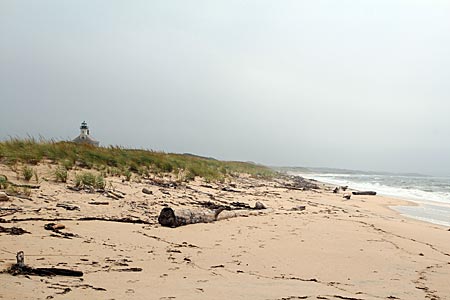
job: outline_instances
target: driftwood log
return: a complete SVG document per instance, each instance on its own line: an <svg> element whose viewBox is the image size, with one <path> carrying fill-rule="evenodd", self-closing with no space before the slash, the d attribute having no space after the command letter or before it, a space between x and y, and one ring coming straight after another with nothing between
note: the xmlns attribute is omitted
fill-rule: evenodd
<svg viewBox="0 0 450 300"><path fill-rule="evenodd" d="M378 194L374 191L355 191L351 193L354 195L374 195Z"/></svg>
<svg viewBox="0 0 450 300"><path fill-rule="evenodd" d="M202 210L180 209L175 210L169 207L166 207L162 209L158 218L159 224L166 227L171 227L173 228L186 225L200 223L210 223L215 221L222 220L235 217L243 216L256 215L260 213L260 210L265 210L266 208L262 203L258 202L252 210L245 210L241 209L237 210L227 210L224 206L213 210L209 209Z"/></svg>
<svg viewBox="0 0 450 300"><path fill-rule="evenodd" d="M187 209L174 211L171 207L166 207L161 210L158 220L159 224L166 227L171 227L173 228L185 225L199 223L208 223L217 220L217 216L224 210L224 208L220 208L214 211L213 210L203 211L194 211Z"/></svg>
<svg viewBox="0 0 450 300"><path fill-rule="evenodd" d="M7 272L13 275L26 275L49 276L54 276L58 275L63 276L70 276L79 277L83 276L83 272L74 270L58 268L35 268L25 265L24 260L24 251L19 251L16 256L17 263L10 267Z"/></svg>

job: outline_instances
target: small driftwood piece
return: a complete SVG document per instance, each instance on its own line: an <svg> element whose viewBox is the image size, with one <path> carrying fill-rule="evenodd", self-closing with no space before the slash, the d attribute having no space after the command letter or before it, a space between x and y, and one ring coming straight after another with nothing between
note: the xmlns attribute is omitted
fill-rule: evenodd
<svg viewBox="0 0 450 300"><path fill-rule="evenodd" d="M25 188L32 189L40 189L40 185L36 185L22 184L18 184L10 182L8 183L15 187Z"/></svg>
<svg viewBox="0 0 450 300"><path fill-rule="evenodd" d="M156 179L156 178L154 179L148 179L148 183L152 185L153 185L165 188L176 188L180 185L176 182L170 181L165 181L160 179Z"/></svg>
<svg viewBox="0 0 450 300"><path fill-rule="evenodd" d="M0 233L5 233L11 235L21 235L27 233L31 233L19 227L11 227L9 228L0 226Z"/></svg>
<svg viewBox="0 0 450 300"><path fill-rule="evenodd" d="M90 201L92 202L88 202L88 204L93 205L109 205L109 202L105 201Z"/></svg>
<svg viewBox="0 0 450 300"><path fill-rule="evenodd" d="M19 222L40 221L50 222L69 221L98 221L117 222L124 223L141 224L145 224L152 225L156 223L150 221L129 217L125 217L121 218L117 217L107 217L95 216L93 217L69 218L42 218L38 217L22 218L15 218L11 220L0 218L0 223L15 223Z"/></svg>
<svg viewBox="0 0 450 300"><path fill-rule="evenodd" d="M16 187L32 189L39 189L40 187L40 185L21 184L19 184L9 181L6 175L0 174L0 178L2 178L2 181L5 182L10 185Z"/></svg>
<svg viewBox="0 0 450 300"><path fill-rule="evenodd" d="M0 211L21 211L22 209L23 208L15 207L0 207Z"/></svg>
<svg viewBox="0 0 450 300"><path fill-rule="evenodd" d="M74 220L79 221L98 221L115 222L124 223L141 224L145 224L152 225L155 223L146 220L129 217L121 217L123 218L115 217L82 217Z"/></svg>
<svg viewBox="0 0 450 300"><path fill-rule="evenodd" d="M235 217L244 216L255 215L260 213L254 210L262 210L267 208L260 202L258 202L252 210L245 210L241 209L237 210L228 210L224 207L220 207L214 210L209 209L205 210L193 210L187 209L175 210L169 207L166 207L162 209L158 218L159 224L166 227L171 227L173 228L186 225L200 223L210 223L215 221L222 220Z"/></svg>
<svg viewBox="0 0 450 300"><path fill-rule="evenodd" d="M124 197L123 195L118 192L113 191L109 190L110 191L106 191L106 194L107 196L116 200L123 199Z"/></svg>
<svg viewBox="0 0 450 300"><path fill-rule="evenodd" d="M116 269L113 271L122 272L140 272L144 269L137 267L132 267L130 268Z"/></svg>
<svg viewBox="0 0 450 300"><path fill-rule="evenodd" d="M48 223L44 225L44 229L51 231L58 234L62 237L67 238L69 239L73 237L77 237L77 235L69 232L63 232L60 230L65 229L65 225L64 225L60 223Z"/></svg>
<svg viewBox="0 0 450 300"><path fill-rule="evenodd" d="M374 191L355 191L351 193L354 195L374 195L378 194Z"/></svg>
<svg viewBox="0 0 450 300"><path fill-rule="evenodd" d="M54 276L58 275L63 276L68 276L79 277L83 276L83 272L75 270L66 269L58 268L35 268L25 265L24 260L24 251L19 251L16 256L17 263L10 267L6 272L14 276L19 275L26 275L49 276Z"/></svg>
<svg viewBox="0 0 450 300"><path fill-rule="evenodd" d="M56 207L60 207L65 209L68 210L80 210L80 207L72 204L66 203L60 203L56 204Z"/></svg>
<svg viewBox="0 0 450 300"><path fill-rule="evenodd" d="M231 192L240 192L237 190L233 189L230 187L224 186L226 187L224 187L221 189L222 191Z"/></svg>

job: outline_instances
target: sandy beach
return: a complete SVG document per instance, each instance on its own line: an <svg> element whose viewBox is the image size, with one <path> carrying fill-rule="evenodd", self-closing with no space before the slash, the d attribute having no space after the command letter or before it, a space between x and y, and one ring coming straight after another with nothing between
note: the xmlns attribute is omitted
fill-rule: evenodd
<svg viewBox="0 0 450 300"><path fill-rule="evenodd" d="M3 271L16 262L17 251L24 251L26 264L33 267L55 267L83 271L83 277L13 275L6 273L0 274L0 299L265 299L270 300L295 299L450 299L450 232L448 228L403 217L388 207L398 205L408 205L407 201L377 196L352 196L350 200L342 199L343 192L333 193L331 186L318 183L319 189L297 189L290 178L264 180L243 176L232 178L225 183L207 183L200 180L176 185L167 178L143 178L129 182L117 177L107 177L108 187L113 193L69 189L72 183L59 183L45 179L55 166L39 165L41 178L27 199L11 196L0 204L0 225L4 228L18 227L28 232L20 235L0 233L0 264ZM239 217L224 219L219 214L218 221L172 228L162 227L157 220L158 214L165 205L178 209L204 210L205 202L231 206L234 201L254 206L257 200L269 208L250 212ZM7 166L0 165L0 172L18 183L22 183ZM44 225L51 222L61 223L66 227L55 232L44 229ZM144 187L152 193L142 193Z"/></svg>

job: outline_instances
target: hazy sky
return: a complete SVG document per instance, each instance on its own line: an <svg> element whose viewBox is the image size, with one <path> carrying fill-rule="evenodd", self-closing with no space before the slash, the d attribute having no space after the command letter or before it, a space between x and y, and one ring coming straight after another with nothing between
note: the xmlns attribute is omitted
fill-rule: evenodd
<svg viewBox="0 0 450 300"><path fill-rule="evenodd" d="M30 136L63 139L78 136L80 123L85 119L90 126L92 135L104 145L113 144L174 152L187 152L229 160L253 161L269 165L318 166L360 169L450 174L450 2L445 0L303 1L212 1L114 1L108 0L38 1L0 0L0 139Z"/></svg>

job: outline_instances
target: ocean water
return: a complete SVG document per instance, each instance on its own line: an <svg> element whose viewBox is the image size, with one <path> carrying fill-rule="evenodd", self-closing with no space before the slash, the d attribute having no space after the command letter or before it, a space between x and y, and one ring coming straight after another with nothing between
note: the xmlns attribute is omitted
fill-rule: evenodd
<svg viewBox="0 0 450 300"><path fill-rule="evenodd" d="M344 186L348 185L351 189L376 191L378 194L398 198L409 200L418 204L418 206L397 206L392 208L406 216L433 223L446 226L450 226L450 177L439 177L412 175L374 174L372 173L368 174L353 172L340 173L338 172L319 172L303 173L289 172L306 178L313 179L338 186Z"/></svg>

